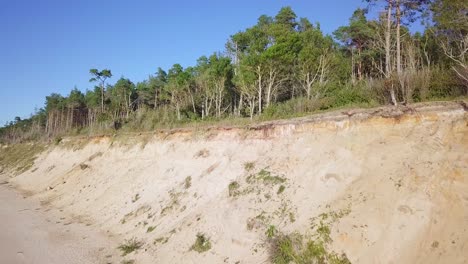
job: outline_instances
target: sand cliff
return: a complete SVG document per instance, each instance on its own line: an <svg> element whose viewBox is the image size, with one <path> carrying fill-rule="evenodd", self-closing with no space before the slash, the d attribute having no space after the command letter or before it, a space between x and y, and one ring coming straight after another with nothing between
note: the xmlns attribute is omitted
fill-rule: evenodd
<svg viewBox="0 0 468 264"><path fill-rule="evenodd" d="M330 229L329 250L346 256L353 263L465 263L468 258L468 116L463 107L456 103L433 103L398 109L381 108L366 110L349 110L290 120L278 121L242 128L213 128L176 130L108 137L82 138L66 138L58 145L51 145L39 155L30 169L18 175L3 173L9 184L33 200L40 201L43 206L60 210L67 222L84 224L111 235L118 241L135 238L144 243L140 249L124 257L141 263L269 263L271 254L266 232L270 226L285 234L298 233L305 237L315 237L317 221L323 220ZM191 250L198 232L210 239L211 249L201 253Z"/></svg>

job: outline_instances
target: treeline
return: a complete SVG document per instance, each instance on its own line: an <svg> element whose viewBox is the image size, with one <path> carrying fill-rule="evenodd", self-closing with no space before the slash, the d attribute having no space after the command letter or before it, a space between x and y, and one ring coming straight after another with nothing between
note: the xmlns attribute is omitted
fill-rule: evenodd
<svg viewBox="0 0 468 264"><path fill-rule="evenodd" d="M226 45L224 53L215 53L210 56L201 56L193 67L184 68L178 63L166 71L160 68L146 80L136 83L123 77L112 84L107 83L112 76L111 70L90 69L91 82L97 84L93 90L88 90L84 93L75 88L66 96L55 94L46 97L45 107L39 110L29 119L16 119L0 129L0 135L3 141L13 142L43 137L52 137L73 132L89 132L128 127L135 129L153 129L161 125L197 120L216 119L235 117L281 117L349 105L362 105L397 104L468 95L468 71L466 53L468 49L468 8L464 0L394 0L372 1L368 3L379 2L384 4L385 9L378 13L375 20L368 19L368 9L358 9L352 14L348 25L340 27L331 36L323 33L318 23L313 24L306 18L298 18L290 7L282 8L275 17L260 16L256 25L232 35ZM422 17L426 18L427 25L423 33L412 34L408 28L409 24Z"/></svg>

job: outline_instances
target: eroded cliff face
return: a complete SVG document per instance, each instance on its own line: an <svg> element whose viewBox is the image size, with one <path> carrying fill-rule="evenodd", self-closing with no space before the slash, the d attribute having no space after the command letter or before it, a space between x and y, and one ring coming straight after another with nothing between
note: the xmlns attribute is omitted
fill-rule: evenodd
<svg viewBox="0 0 468 264"><path fill-rule="evenodd" d="M468 257L468 137L467 114L460 105L452 103L426 105L400 110L379 109L346 111L305 118L270 123L250 128L214 128L202 130L185 130L89 139L69 139L43 152L28 171L9 179L10 183L44 204L62 210L65 217L72 221L85 223L115 235L122 240L135 237L145 245L128 256L144 264L148 259L139 256L144 250L158 263L267 263L271 261L273 237L283 234L300 234L304 240L326 241L326 249L340 257L343 252L352 263L463 263ZM211 248L201 253L191 249L199 233L210 240Z"/></svg>

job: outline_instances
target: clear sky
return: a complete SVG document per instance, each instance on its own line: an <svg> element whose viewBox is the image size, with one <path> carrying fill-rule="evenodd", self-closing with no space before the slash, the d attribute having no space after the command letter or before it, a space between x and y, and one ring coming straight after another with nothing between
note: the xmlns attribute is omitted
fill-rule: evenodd
<svg viewBox="0 0 468 264"><path fill-rule="evenodd" d="M161 67L166 70L175 63L179 63L184 67L195 64L198 57L220 51L224 51L224 46L230 35L255 24L258 17L263 14L274 16L282 6L291 6L298 17L306 17L312 22L319 22L323 31L330 34L341 25L346 25L350 16L356 8L366 6L361 0L309 0L295 1L239 0L235 1L213 0L184 1L176 0L121 1L117 0L44 0L40 1L34 0L0 0L0 98L0 126L17 116L28 117L36 109L44 106L45 97L55 91L66 96L74 86L83 91L94 87L89 82L89 68L110 68L114 76L109 82L113 83L122 75L134 82L141 81Z"/></svg>

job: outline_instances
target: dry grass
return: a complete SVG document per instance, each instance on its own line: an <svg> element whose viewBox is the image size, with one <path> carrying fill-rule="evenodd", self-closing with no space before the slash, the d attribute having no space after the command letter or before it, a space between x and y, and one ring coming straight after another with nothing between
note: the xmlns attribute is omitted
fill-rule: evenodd
<svg viewBox="0 0 468 264"><path fill-rule="evenodd" d="M4 146L3 146L0 152L0 167L8 169L15 171L18 175L30 169L34 164L34 162L38 155L46 149L47 145L39 143L22 143Z"/></svg>

